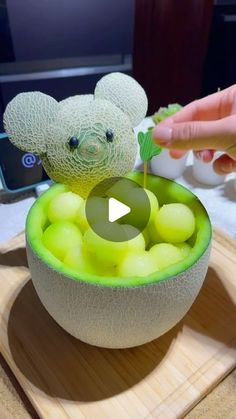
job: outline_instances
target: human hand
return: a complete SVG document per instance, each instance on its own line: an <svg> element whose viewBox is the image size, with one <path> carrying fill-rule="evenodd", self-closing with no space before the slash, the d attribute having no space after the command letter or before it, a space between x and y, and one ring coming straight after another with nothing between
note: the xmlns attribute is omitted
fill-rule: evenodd
<svg viewBox="0 0 236 419"><path fill-rule="evenodd" d="M210 162L214 155L214 151L218 150L226 152L214 162L214 168L217 173L224 174L236 171L236 84L226 89L208 96L202 99L194 101L183 108L178 112L157 125L153 130L153 137L155 142L169 149L170 153L173 158L180 158L190 149L195 150L198 157L202 159L206 162Z"/></svg>

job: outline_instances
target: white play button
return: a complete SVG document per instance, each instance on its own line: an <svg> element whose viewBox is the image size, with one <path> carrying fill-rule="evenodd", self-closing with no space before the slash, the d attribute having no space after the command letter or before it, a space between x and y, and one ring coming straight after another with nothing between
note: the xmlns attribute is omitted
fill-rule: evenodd
<svg viewBox="0 0 236 419"><path fill-rule="evenodd" d="M109 198L108 208L108 212L109 222L113 222L117 220L131 212L131 211L130 207L126 205L114 198Z"/></svg>
<svg viewBox="0 0 236 419"><path fill-rule="evenodd" d="M140 184L127 178L115 177L104 179L100 182L91 190L89 195L86 200L85 211L87 220L89 225L97 235L104 239L114 242L121 242L133 239L144 230L148 223L150 218L150 201L146 192ZM133 228L128 228L128 225L135 227ZM127 228L123 228L125 224Z"/></svg>

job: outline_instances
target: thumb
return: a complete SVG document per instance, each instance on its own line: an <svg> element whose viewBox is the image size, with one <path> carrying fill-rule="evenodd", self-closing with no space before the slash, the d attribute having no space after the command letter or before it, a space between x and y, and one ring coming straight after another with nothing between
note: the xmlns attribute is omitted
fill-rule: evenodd
<svg viewBox="0 0 236 419"><path fill-rule="evenodd" d="M195 150L209 149L226 151L230 156L236 158L236 116L235 115L214 121L196 121L176 123L170 120L169 124L159 123L153 130L153 135L154 141L165 147L178 149L182 150L186 150L190 149Z"/></svg>

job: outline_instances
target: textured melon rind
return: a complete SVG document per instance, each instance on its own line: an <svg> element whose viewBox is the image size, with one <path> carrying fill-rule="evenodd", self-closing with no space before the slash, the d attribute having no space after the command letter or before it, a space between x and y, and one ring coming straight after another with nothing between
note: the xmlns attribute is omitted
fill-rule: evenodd
<svg viewBox="0 0 236 419"><path fill-rule="evenodd" d="M11 102L9 102L4 113L4 127L10 138L10 141L21 150L39 154L45 153L47 148L47 140L49 133L48 127L54 122L59 108L58 102L56 100L49 96L40 92L34 91L36 92L19 93Z"/></svg>
<svg viewBox="0 0 236 419"><path fill-rule="evenodd" d="M111 102L121 109L125 114L129 115L129 117L133 127L136 127L143 119L146 115L147 112L148 102L146 94L142 87L136 80L125 74L117 72L103 76L97 83L94 94L96 98L105 99Z"/></svg>
<svg viewBox="0 0 236 419"><path fill-rule="evenodd" d="M155 193L158 191L158 197L161 204L164 202L183 202L190 206L196 214L197 234L193 244L193 249L188 257L182 261L163 270L152 274L147 277L133 277L127 278L111 277L104 277L86 274L81 274L67 267L50 253L43 245L41 240L43 223L45 219L44 213L49 201L57 194L69 189L59 184L52 187L38 199L32 207L27 217L26 232L28 241L41 260L55 270L63 274L72 280L88 282L101 286L112 287L129 287L150 284L160 281L164 281L178 274L187 270L196 263L208 247L211 240L211 225L206 211L196 196L184 187L166 179L160 177L149 175L147 187ZM138 183L142 183L142 174L137 172L133 172L127 176ZM42 219L42 226L39 226L39 219Z"/></svg>
<svg viewBox="0 0 236 419"><path fill-rule="evenodd" d="M197 262L185 271L166 280L144 286L128 287L109 287L81 281L71 281L69 277L47 266L38 256L27 240L27 253L29 266L35 288L39 297L49 314L55 319L57 323L72 335L87 343L108 348L120 348L131 347L143 344L157 338L166 332L182 319L193 303L203 283L207 270L210 252L210 244Z"/></svg>

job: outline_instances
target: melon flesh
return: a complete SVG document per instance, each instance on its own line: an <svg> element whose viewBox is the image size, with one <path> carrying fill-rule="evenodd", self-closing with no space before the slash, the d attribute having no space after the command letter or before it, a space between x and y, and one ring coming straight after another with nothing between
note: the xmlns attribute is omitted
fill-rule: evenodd
<svg viewBox="0 0 236 419"><path fill-rule="evenodd" d="M36 230L41 230L42 244L63 264L64 268L73 269L75 276L82 274L88 274L101 279L106 278L109 284L110 278L117 281L125 280L128 284L133 281L139 283L141 279L155 274L157 278L165 278L165 272L169 272L172 266L180 269L190 263L194 256L194 250L195 242L199 240L199 235L198 231L205 217L204 212L197 214L201 206L198 201L194 202L189 192L181 188L176 192L177 187L172 182L170 190L174 201L178 195L184 203L171 203L171 198L166 195L168 187L159 187L154 190L154 195L150 194L154 201L152 220L141 234L139 231L134 239L123 242L112 242L99 237L88 224L86 219L85 208L86 201L83 200L76 214L76 220L68 222L76 232L75 236L68 234L68 240L58 232L58 222L51 224L47 214L51 204L59 201L64 197L70 197L72 192L62 185L55 185L38 200L43 205L36 204L37 219L40 223ZM194 232L188 242L172 243L167 242L156 228L162 209L171 208L171 216L175 207L183 209L194 218ZM135 260L134 254L139 258L140 253L144 255L144 260L150 260L149 266L146 270L146 277L140 268L130 266L129 275L125 274L121 277L120 266L124 266L124 260ZM130 225L121 225L128 233L136 228ZM88 254L92 256L89 260L85 258L85 263L80 262L82 254ZM103 198L99 198L99 202L103 208ZM179 228L181 222L172 224ZM183 222L184 234L186 234L186 226ZM42 217L40 213L40 206L42 208ZM82 245L82 251L77 250ZM152 184L147 185L152 189ZM167 182L163 178L162 183ZM126 273L128 271L126 262ZM159 180L155 176L155 181ZM72 198L76 194L72 193Z"/></svg>
<svg viewBox="0 0 236 419"><path fill-rule="evenodd" d="M181 203L173 203L171 204L163 205L158 214L155 221L157 231L163 239L165 241L171 243L181 243L187 240L191 237L194 232L195 228L195 218L192 212L188 207L188 206Z"/></svg>
<svg viewBox="0 0 236 419"><path fill-rule="evenodd" d="M53 255L57 257L58 259L63 260L67 251L81 244L82 242L82 235L78 228L72 223L68 221L63 221L54 223L47 227L43 234L42 241L46 248L51 251Z"/></svg>
<svg viewBox="0 0 236 419"><path fill-rule="evenodd" d="M193 218L193 228L195 228L195 220L191 210L185 204L173 204L163 205L159 211L158 199L151 191L146 190L149 199L151 212L148 224L143 234L130 224L121 225L128 237L126 242L112 242L99 236L88 223L85 210L86 202L79 195L69 191L60 193L50 201L47 207L47 216L50 224L43 233L43 243L50 251L68 267L82 273L86 272L90 274L121 276L125 278L135 276L140 277L147 276L174 264L178 263L188 255L191 249L190 245L182 241L184 236L188 238L193 231L190 225L191 217ZM94 201L95 210L93 215L95 219L90 219L91 225L101 223L105 229L110 227L103 220L108 208L108 200L101 197L89 198ZM172 243L178 242L179 247L169 243L171 235ZM128 239L134 232L138 234L132 239ZM168 242L162 244L163 238ZM118 224L116 228L122 228Z"/></svg>

